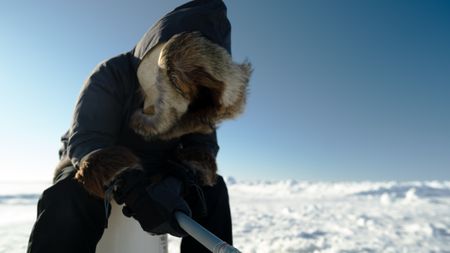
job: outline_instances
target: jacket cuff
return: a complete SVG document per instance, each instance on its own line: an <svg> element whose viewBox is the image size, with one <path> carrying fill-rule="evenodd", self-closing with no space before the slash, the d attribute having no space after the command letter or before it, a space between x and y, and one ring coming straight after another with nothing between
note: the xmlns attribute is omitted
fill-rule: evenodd
<svg viewBox="0 0 450 253"><path fill-rule="evenodd" d="M105 187L111 184L119 174L128 169L142 169L139 158L136 156L127 148L119 146L115 146L102 149L97 149L91 152L82 159L79 164L79 168L75 176L78 181L81 182L86 190L93 195L103 198L104 196Z"/></svg>

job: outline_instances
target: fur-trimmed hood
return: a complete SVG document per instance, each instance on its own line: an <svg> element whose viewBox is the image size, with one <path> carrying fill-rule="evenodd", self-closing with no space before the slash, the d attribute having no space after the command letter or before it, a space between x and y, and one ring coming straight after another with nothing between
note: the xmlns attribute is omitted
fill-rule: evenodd
<svg viewBox="0 0 450 253"><path fill-rule="evenodd" d="M180 33L197 31L214 43L222 47L231 54L231 26L227 16L227 10L225 5L222 0L194 0L180 6L175 9L164 16L151 27L144 35L137 44L133 51L134 56L141 61L156 45L166 42L174 35Z"/></svg>
<svg viewBox="0 0 450 253"><path fill-rule="evenodd" d="M191 132L206 133L211 133L221 121L235 117L242 112L245 104L248 84L251 72L251 67L249 63L238 64L233 62L231 56L230 31L230 24L226 16L226 8L221 0L196 0L181 6L166 15L153 26L143 37L134 50L134 55L139 61L137 73L143 99L143 107L133 114L130 121L130 126L135 132L148 139L154 138L167 139L175 138Z"/></svg>

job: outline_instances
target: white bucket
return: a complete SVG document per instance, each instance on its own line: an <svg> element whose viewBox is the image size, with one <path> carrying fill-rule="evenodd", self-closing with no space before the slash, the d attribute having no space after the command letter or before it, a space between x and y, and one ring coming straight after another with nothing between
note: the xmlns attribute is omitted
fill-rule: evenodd
<svg viewBox="0 0 450 253"><path fill-rule="evenodd" d="M143 231L139 224L135 219L126 217L122 213L122 206L119 206L115 201L111 201L111 214L108 223L108 228L106 228L102 237L97 246L96 253L168 253L168 243L167 235L153 236Z"/></svg>

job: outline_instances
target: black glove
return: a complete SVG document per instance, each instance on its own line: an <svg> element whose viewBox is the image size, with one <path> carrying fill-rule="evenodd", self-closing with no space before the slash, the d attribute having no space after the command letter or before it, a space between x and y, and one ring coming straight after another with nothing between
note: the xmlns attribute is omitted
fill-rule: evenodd
<svg viewBox="0 0 450 253"><path fill-rule="evenodd" d="M200 218L204 218L208 213L205 196L199 182L198 176L195 170L191 169L188 164L185 164L181 162L176 162L170 159L167 163L167 171L168 175L175 177L179 179L183 182L183 197L188 204L192 211L192 215L195 220L197 220Z"/></svg>
<svg viewBox="0 0 450 253"><path fill-rule="evenodd" d="M144 231L154 234L161 234L168 233L174 236L181 237L188 235L179 227L174 215L175 211L181 211L191 217L191 211L184 199L180 196L182 188L182 182L174 177L168 177L156 183L151 184L149 179L144 175L143 171L135 170L130 170L122 173L114 182L114 198L118 204L126 204L122 211L124 215L135 218L140 224Z"/></svg>

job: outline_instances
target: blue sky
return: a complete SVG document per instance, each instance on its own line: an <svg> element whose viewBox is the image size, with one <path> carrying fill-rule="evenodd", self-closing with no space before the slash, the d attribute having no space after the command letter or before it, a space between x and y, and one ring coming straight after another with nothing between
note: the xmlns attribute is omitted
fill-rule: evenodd
<svg viewBox="0 0 450 253"><path fill-rule="evenodd" d="M255 67L246 113L240 118L223 124L218 131L221 150L218 159L222 174L243 179L353 180L450 180L450 1L410 1L366 0L324 1L320 0L300 1L227 1L227 5L232 26L232 51L236 62L248 58ZM81 86L95 65L101 61L131 49L147 29L160 17L185 1L43 1L12 1L0 3L0 113L2 120L0 127L0 152L4 179L18 178L35 179L50 178L58 157L59 139L70 124L72 111Z"/></svg>

